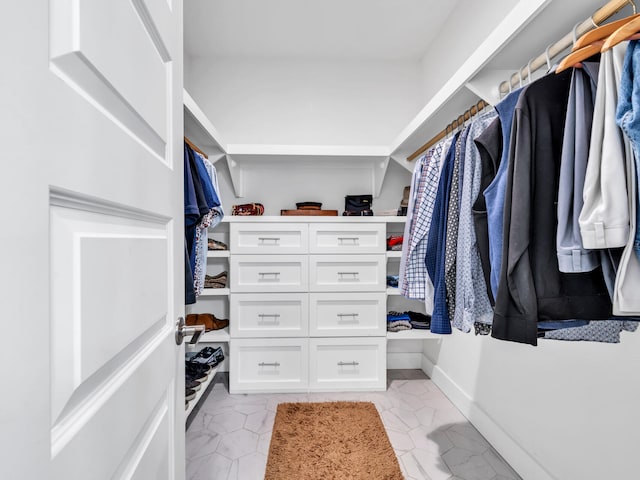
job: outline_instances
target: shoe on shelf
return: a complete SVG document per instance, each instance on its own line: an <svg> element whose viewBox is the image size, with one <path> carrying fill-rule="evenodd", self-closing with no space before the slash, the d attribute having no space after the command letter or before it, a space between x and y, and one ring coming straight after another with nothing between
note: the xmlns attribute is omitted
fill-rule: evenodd
<svg viewBox="0 0 640 480"><path fill-rule="evenodd" d="M220 319L216 318L213 314L205 313L200 314L188 314L185 322L187 326L201 325L205 325L205 331L208 332L213 330L217 330L225 328L229 325L229 320L225 319Z"/></svg>
<svg viewBox="0 0 640 480"><path fill-rule="evenodd" d="M198 323L206 325L205 326L206 331L218 330L226 328L229 324L229 320L225 319L219 319L212 314L205 313L203 314L199 314L198 319Z"/></svg>
<svg viewBox="0 0 640 480"><path fill-rule="evenodd" d="M197 392L201 387L201 383L197 381L193 380L189 380L185 377L185 388L190 389L191 389Z"/></svg>
<svg viewBox="0 0 640 480"><path fill-rule="evenodd" d="M185 374L189 376L198 381L207 381L208 376L212 369L209 365L187 361L185 364Z"/></svg>
<svg viewBox="0 0 640 480"><path fill-rule="evenodd" d="M214 348L210 347L206 347L201 350L187 363L192 364L198 364L209 365L215 367L224 359L224 355L220 347Z"/></svg>
<svg viewBox="0 0 640 480"><path fill-rule="evenodd" d="M196 395L196 391L192 389L185 388L185 399L186 401L190 401L194 399Z"/></svg>
<svg viewBox="0 0 640 480"><path fill-rule="evenodd" d="M228 246L223 242L210 238L208 238L208 250L228 250Z"/></svg>

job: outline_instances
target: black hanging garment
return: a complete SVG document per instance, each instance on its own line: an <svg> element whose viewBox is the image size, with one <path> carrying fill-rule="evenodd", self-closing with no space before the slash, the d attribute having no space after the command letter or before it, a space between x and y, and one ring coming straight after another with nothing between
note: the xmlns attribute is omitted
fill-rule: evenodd
<svg viewBox="0 0 640 480"><path fill-rule="evenodd" d="M611 303L600 267L588 273L560 273L556 252L557 201L562 143L571 76L569 70L558 74L551 74L531 84L522 92L515 111L511 135L504 215L503 257L492 331L493 338L537 345L537 322L544 320L586 319L592 320L609 318L611 314Z"/></svg>

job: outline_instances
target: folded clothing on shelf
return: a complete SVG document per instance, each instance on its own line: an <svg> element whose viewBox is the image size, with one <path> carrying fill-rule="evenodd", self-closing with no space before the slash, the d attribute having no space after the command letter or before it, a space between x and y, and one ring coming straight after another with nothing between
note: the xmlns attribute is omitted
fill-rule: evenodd
<svg viewBox="0 0 640 480"><path fill-rule="evenodd" d="M387 277L386 282L388 287L397 288L398 288L399 276L397 275L387 275Z"/></svg>
<svg viewBox="0 0 640 480"><path fill-rule="evenodd" d="M236 205L232 205L232 215L237 216L259 216L264 214L264 206L260 203L253 202L255 203L251 203Z"/></svg>
<svg viewBox="0 0 640 480"><path fill-rule="evenodd" d="M391 311L387 315L387 331L395 332L405 330L409 330L412 328L410 318L407 314L399 312Z"/></svg>
<svg viewBox="0 0 640 480"><path fill-rule="evenodd" d="M205 275L204 288L225 288L227 283L228 272L224 271L214 276L209 275Z"/></svg>
<svg viewBox="0 0 640 480"><path fill-rule="evenodd" d="M228 246L224 242L218 241L212 238L208 238L208 250L228 250Z"/></svg>
<svg viewBox="0 0 640 480"><path fill-rule="evenodd" d="M393 251L397 251L402 250L403 238L403 236L391 236L387 238L387 250Z"/></svg>

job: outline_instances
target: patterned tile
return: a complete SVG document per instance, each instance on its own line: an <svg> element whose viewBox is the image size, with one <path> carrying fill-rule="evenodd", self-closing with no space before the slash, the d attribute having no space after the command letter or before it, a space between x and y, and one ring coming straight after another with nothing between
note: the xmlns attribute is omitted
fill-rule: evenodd
<svg viewBox="0 0 640 480"><path fill-rule="evenodd" d="M214 415L211 421L208 425L207 429L223 434L233 432L242 429L246 420L246 415L233 411L226 412Z"/></svg>
<svg viewBox="0 0 640 480"><path fill-rule="evenodd" d="M516 480L520 478L506 463L498 454L491 449L490 449L483 453L483 456L485 459L492 467L501 478L496 480L500 480L503 478L511 480Z"/></svg>
<svg viewBox="0 0 640 480"><path fill-rule="evenodd" d="M186 458L190 460L200 457L209 455L215 452L221 440L221 435L208 429L194 430L190 430L186 432Z"/></svg>
<svg viewBox="0 0 640 480"><path fill-rule="evenodd" d="M239 463L238 476L238 480L251 479L260 479L264 478L267 460L267 456L261 453L255 452L237 459Z"/></svg>
<svg viewBox="0 0 640 480"><path fill-rule="evenodd" d="M275 413L267 410L263 408L263 410L258 412L253 413L248 415L244 426L245 429L259 434L263 434L272 430L274 422L275 417Z"/></svg>
<svg viewBox="0 0 640 480"><path fill-rule="evenodd" d="M427 376L420 370L390 370L387 375L389 388L384 392L359 392L232 395L228 393L228 378L226 374L216 377L216 382L203 400L189 426L186 437L187 461L187 480L261 480L264 475L277 404L289 402L350 401L368 401L374 403L380 414L406 480L521 480L515 473Z"/></svg>
<svg viewBox="0 0 640 480"><path fill-rule="evenodd" d="M200 466L193 478L195 480L227 479L231 468L232 461L217 453L205 458L206 459Z"/></svg>
<svg viewBox="0 0 640 480"><path fill-rule="evenodd" d="M258 435L252 432L245 430L239 430L224 436L217 450L218 453L232 460L257 451Z"/></svg>
<svg viewBox="0 0 640 480"><path fill-rule="evenodd" d="M486 460L483 456L477 454L473 454L467 457L465 461L460 463L450 463L456 460L460 460L464 457L451 454L458 449L453 449L443 455L443 458L453 473L458 476L467 480L492 480L496 477L496 472Z"/></svg>
<svg viewBox="0 0 640 480"><path fill-rule="evenodd" d="M390 442L395 451L399 451L401 454L407 451L414 450L415 446L412 440L408 434L389 430L387 433Z"/></svg>
<svg viewBox="0 0 640 480"><path fill-rule="evenodd" d="M437 430L433 431L426 427L421 426L410 431L409 435L417 448L429 451L434 454L442 455L455 446L454 445L444 431Z"/></svg>

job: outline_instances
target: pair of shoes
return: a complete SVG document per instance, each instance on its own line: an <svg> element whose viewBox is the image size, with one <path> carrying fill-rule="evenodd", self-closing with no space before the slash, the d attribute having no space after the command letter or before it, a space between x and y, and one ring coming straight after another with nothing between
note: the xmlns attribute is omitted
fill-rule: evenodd
<svg viewBox="0 0 640 480"><path fill-rule="evenodd" d="M204 288L226 288L228 273L227 271L225 271L213 276L209 275L205 275Z"/></svg>
<svg viewBox="0 0 640 480"><path fill-rule="evenodd" d="M208 238L208 250L228 250L228 246L223 242L210 238Z"/></svg>
<svg viewBox="0 0 640 480"><path fill-rule="evenodd" d="M188 364L192 364L209 365L214 367L224 360L224 355L222 351L221 347L214 348L210 347L206 347L201 350L186 363Z"/></svg>
<svg viewBox="0 0 640 480"><path fill-rule="evenodd" d="M186 388L185 389L185 401L188 402L194 399L196 395L196 391L192 389Z"/></svg>
<svg viewBox="0 0 640 480"><path fill-rule="evenodd" d="M207 378L212 369L212 367L206 364L194 363L187 361L185 364L185 374L197 381L204 382Z"/></svg>
<svg viewBox="0 0 640 480"><path fill-rule="evenodd" d="M187 314L185 322L187 326L201 325L205 325L205 331L208 332L214 330L219 330L225 328L229 325L229 320L225 319L220 319L216 318L213 314L205 313L200 314Z"/></svg>
<svg viewBox="0 0 640 480"><path fill-rule="evenodd" d="M197 392L201 387L201 382L192 379L192 377L186 376L185 377L185 388L187 389L191 389Z"/></svg>

